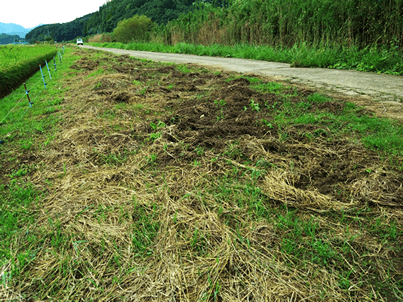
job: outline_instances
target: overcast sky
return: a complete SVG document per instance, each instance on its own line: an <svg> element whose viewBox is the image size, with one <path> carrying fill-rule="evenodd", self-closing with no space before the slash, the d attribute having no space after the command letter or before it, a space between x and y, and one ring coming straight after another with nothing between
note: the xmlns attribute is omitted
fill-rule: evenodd
<svg viewBox="0 0 403 302"><path fill-rule="evenodd" d="M63 1L59 0L0 0L0 22L5 23L13 23L21 25L26 28L30 28L42 23L42 24L61 23L68 22L92 12L98 11L99 7L108 1L106 0L67 0Z"/></svg>

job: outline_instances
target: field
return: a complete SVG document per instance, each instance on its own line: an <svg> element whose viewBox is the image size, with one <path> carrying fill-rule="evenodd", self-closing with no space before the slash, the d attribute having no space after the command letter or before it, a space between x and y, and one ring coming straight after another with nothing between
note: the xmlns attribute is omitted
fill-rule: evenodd
<svg viewBox="0 0 403 302"><path fill-rule="evenodd" d="M45 66L45 60L50 61L56 54L56 47L48 45L25 46L17 45L11 45L9 46L0 46L0 98L4 96L22 83L22 81L30 76L39 70L39 65Z"/></svg>
<svg viewBox="0 0 403 302"><path fill-rule="evenodd" d="M401 122L378 117L367 109L341 99L333 99L317 91L265 78L211 70L191 65L164 64L96 51L67 48L59 78L52 83L23 127L15 128L6 143L0 146L0 249L0 300L59 301L302 301L364 301L368 300L400 301L403 294L403 227L403 126ZM12 102L13 93L1 102Z"/></svg>

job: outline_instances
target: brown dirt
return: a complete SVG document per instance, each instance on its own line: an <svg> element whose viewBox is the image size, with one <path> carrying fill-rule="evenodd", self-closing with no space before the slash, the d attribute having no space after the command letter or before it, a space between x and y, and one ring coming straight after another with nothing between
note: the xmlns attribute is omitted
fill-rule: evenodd
<svg viewBox="0 0 403 302"><path fill-rule="evenodd" d="M83 70L74 80L77 89L72 89L64 104L73 108L67 111L62 130L50 146L19 160L40 163L47 167L28 173L35 186L48 190L48 195L39 210L38 227L48 225L50 219L59 219L61 233L71 238L65 250L55 253L47 238L46 246L26 269L25 280L12 290L32 298L42 285L55 283L55 299L107 299L142 301L197 301L205 297L207 301L253 301L318 300L322 298L331 301L371 299L373 287L365 285L353 293L339 287L337 275L331 270L309 262L300 267L290 265L296 260L279 249L284 235L264 219L252 219L235 200L222 200L209 190L233 171L245 183L254 179L266 207L282 205L302 211L300 219L310 220L313 213L356 213L361 210L399 219L399 228L403 221L403 192L401 172L358 143L343 137L336 137L325 127L310 125L297 125L285 130L277 126L269 108L281 102L281 97L274 94L261 94L251 89L249 81L244 78L228 81L230 73L213 74L200 70L185 74L170 66L154 66L123 56L92 59L90 55L77 61L71 68ZM140 212L159 221L161 227L144 257L134 255L132 224L141 220ZM392 259L401 259L402 255L382 246L383 241L350 224L357 237L354 250L364 250L377 261L376 267ZM316 104L307 110L313 111L322 110L340 114L346 103L340 100ZM326 232L332 227L339 230L337 240L347 240L343 226L328 222L325 216L319 226ZM87 78L88 73L109 63L116 72L103 74L96 78ZM71 267L73 274L61 275L58 263ZM103 209L109 209L101 223L96 213ZM308 96L316 90L299 89L299 95ZM251 110L251 99L260 104L260 110ZM348 271L349 261L362 261L354 253L345 265ZM74 284L70 293L64 292L64 284ZM359 284L363 270L352 275ZM218 295L214 296L214 289L221 285ZM364 273L380 276L378 271ZM247 190L236 186L235 191ZM113 264L118 254L120 260ZM120 281L117 287L114 277Z"/></svg>

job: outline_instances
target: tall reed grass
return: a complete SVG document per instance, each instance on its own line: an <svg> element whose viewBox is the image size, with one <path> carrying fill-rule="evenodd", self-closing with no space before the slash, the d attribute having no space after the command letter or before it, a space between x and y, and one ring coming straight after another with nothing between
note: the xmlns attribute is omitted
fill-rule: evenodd
<svg viewBox="0 0 403 302"><path fill-rule="evenodd" d="M246 58L290 63L296 67L320 67L346 69L403 75L403 0L269 0L228 0L225 5L218 7L206 2L195 4L195 8L192 12L182 15L177 19L159 27L153 27L150 41L157 42L148 45L142 43L110 44L110 47L216 56ZM116 41L125 43L128 41L117 38Z"/></svg>
<svg viewBox="0 0 403 302"><path fill-rule="evenodd" d="M265 45L287 47L304 43L315 46L319 45L356 46L360 48L376 45L389 45L403 47L403 0L272 0L268 1L260 0L229 0L228 5L221 7L215 7L208 3L200 3L194 11L181 16L176 20L170 22L165 26L160 26L155 32L155 36L163 36L166 44L175 44L181 42L208 45L216 44L231 45L246 43L256 45Z"/></svg>

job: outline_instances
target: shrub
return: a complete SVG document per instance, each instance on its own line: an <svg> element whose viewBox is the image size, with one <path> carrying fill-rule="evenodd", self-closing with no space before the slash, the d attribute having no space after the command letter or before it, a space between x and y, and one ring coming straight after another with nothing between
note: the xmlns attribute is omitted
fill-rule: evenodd
<svg viewBox="0 0 403 302"><path fill-rule="evenodd" d="M155 26L151 19L146 16L141 16L135 15L134 17L120 21L117 26L113 31L113 35L118 42L127 43L131 41L139 41L146 42L150 41L150 35L151 29Z"/></svg>
<svg viewBox="0 0 403 302"><path fill-rule="evenodd" d="M104 33L103 35L102 33L101 42L116 42L116 38L113 35L113 33Z"/></svg>
<svg viewBox="0 0 403 302"><path fill-rule="evenodd" d="M97 42L97 43L101 42L101 39L103 35L101 34L97 34L91 37L89 37L88 42Z"/></svg>

